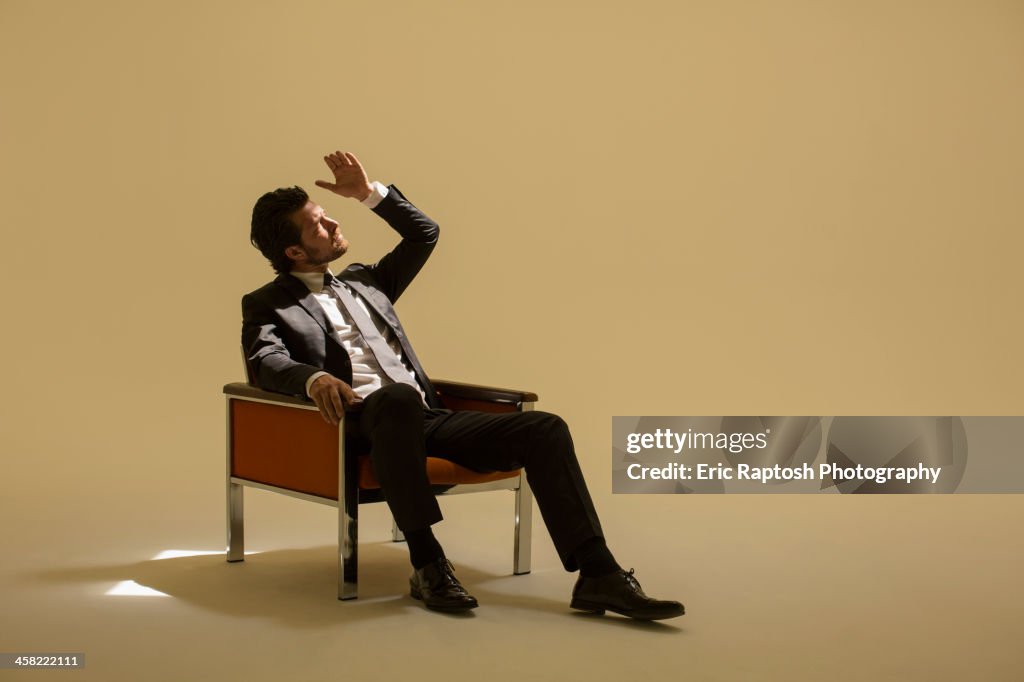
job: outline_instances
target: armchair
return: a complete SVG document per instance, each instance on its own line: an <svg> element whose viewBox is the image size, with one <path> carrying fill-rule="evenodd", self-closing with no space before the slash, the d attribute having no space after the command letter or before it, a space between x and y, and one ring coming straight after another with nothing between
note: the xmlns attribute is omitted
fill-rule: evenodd
<svg viewBox="0 0 1024 682"><path fill-rule="evenodd" d="M226 479L227 505L227 562L244 561L244 487L252 487L338 508L338 600L356 599L358 579L358 505L384 500L367 453L351 452L344 435L352 420L344 419L335 427L323 421L311 400L265 391L245 383L229 383L222 388L227 400L227 456ZM523 470L479 474L443 459L427 457L428 476L438 495L505 490L515 491L514 518L513 574L530 573L531 551L532 495ZM538 398L535 393L434 380L440 399L447 409L504 412L532 410ZM393 523L392 539L400 542L402 534Z"/></svg>

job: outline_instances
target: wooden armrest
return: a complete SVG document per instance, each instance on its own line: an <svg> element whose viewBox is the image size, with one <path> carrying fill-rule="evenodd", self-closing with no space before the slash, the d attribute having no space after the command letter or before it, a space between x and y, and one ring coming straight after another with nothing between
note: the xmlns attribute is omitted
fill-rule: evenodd
<svg viewBox="0 0 1024 682"><path fill-rule="evenodd" d="M431 379L431 382L441 396L446 397L495 402L521 403L526 402L537 402L538 395L532 392L463 383L438 379Z"/></svg>
<svg viewBox="0 0 1024 682"><path fill-rule="evenodd" d="M241 398L253 399L278 404L299 406L308 408L317 409L312 400L299 396L267 391L246 383L236 382L227 384L223 388L224 394ZM346 414L361 411L361 404L351 409L346 409Z"/></svg>
<svg viewBox="0 0 1024 682"><path fill-rule="evenodd" d="M481 401L517 404L527 402L537 402L538 395L532 392L441 380L431 380L440 395L444 397ZM299 396L267 391L246 383L237 382L224 385L223 390L224 394L240 398L253 399L279 404L315 408L315 404L310 399ZM360 410L360 405L353 409L346 410L346 412L356 412Z"/></svg>
<svg viewBox="0 0 1024 682"><path fill-rule="evenodd" d="M268 391L246 383L236 382L227 384L223 388L224 394L243 398L247 398L279 403L307 406L313 406L312 400L298 396Z"/></svg>

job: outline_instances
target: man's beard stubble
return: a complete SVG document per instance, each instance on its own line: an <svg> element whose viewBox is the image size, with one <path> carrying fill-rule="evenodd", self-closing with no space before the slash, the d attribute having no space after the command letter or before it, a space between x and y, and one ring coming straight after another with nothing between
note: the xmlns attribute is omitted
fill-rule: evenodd
<svg viewBox="0 0 1024 682"><path fill-rule="evenodd" d="M345 254L348 249L348 244L343 239L340 244L336 246L327 252L314 254L309 254L309 264L317 266L331 263Z"/></svg>

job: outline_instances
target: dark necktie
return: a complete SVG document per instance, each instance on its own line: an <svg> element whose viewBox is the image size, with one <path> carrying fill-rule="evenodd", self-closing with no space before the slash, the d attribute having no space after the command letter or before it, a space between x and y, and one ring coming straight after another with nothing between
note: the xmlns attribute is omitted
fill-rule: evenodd
<svg viewBox="0 0 1024 682"><path fill-rule="evenodd" d="M335 294L346 310L387 378L396 383L404 383L412 386L422 393L417 383L396 354L390 347L364 309L359 304L344 284L328 273L324 277L324 286Z"/></svg>

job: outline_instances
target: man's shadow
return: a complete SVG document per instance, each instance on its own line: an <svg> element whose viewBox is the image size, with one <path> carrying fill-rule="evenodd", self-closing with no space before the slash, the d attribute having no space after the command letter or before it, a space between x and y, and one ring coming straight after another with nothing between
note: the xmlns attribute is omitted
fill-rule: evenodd
<svg viewBox="0 0 1024 682"><path fill-rule="evenodd" d="M410 567L405 545L385 541L359 544L359 598L342 602L337 599L338 560L336 546L265 551L248 555L243 562L228 563L223 552L147 560L136 563L80 568L52 569L30 574L31 581L61 585L80 583L120 583L126 580L204 609L239 618L267 618L293 628L319 628L390 617L424 609L423 605L409 596ZM680 633L680 628L660 622L636 621L616 616L602 617L568 609L569 593L562 599L551 599L530 594L529 576L488 573L460 563L456 568L460 580L481 603L481 609L497 607L550 613L615 627L631 627L666 633ZM438 617L473 618L476 611L453 614L435 613ZM130 594L121 599L148 599Z"/></svg>
<svg viewBox="0 0 1024 682"><path fill-rule="evenodd" d="M359 598L342 602L337 599L338 560L335 546L265 551L248 555L243 562L228 563L224 553L192 555L97 567L52 569L30 574L33 581L63 585L78 583L117 583L129 581L207 610L242 618L269 618L295 628L313 628L399 615L410 610L423 610L423 605L410 597L408 580L411 571L404 545L384 541L375 543L361 543L359 547ZM564 600L554 600L529 594L529 585L516 588L515 581L528 582L528 576L498 575L478 570L465 564L457 564L459 579L481 603L481 608L500 607L574 615L568 608L568 593ZM128 594L121 599L148 599ZM471 611L454 617L474 617Z"/></svg>

